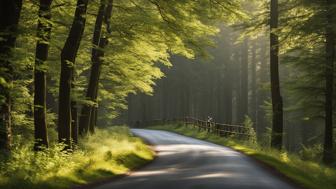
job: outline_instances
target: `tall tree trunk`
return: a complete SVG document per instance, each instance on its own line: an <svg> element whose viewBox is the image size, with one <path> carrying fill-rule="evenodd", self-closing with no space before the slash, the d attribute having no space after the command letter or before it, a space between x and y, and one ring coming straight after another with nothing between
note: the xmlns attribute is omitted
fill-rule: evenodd
<svg viewBox="0 0 336 189"><path fill-rule="evenodd" d="M98 88L101 69L102 63L102 58L104 54L103 50L107 44L108 40L104 37L102 37L102 25L104 20L107 26L107 32L110 33L110 24L109 24L112 12L113 0L109 0L107 6L105 5L105 1L101 1L100 7L98 11L98 15L96 20L94 33L93 40L93 44L94 46L92 50L92 55L91 59L92 61L91 70L88 87L86 95L86 99L97 103ZM97 107L87 104L83 104L80 120L80 134L82 135L88 132L89 130L92 134L94 131L94 126L96 125L97 115Z"/></svg>
<svg viewBox="0 0 336 189"><path fill-rule="evenodd" d="M167 78L163 78L162 81L161 86L163 103L161 107L162 107L162 118L163 120L167 120L168 118L168 96L167 92L168 94L167 85L168 85L167 82ZM164 71L165 67L163 70Z"/></svg>
<svg viewBox="0 0 336 189"><path fill-rule="evenodd" d="M235 52L233 57L235 62L234 70L235 76L235 83L234 81L235 87L235 124L240 124L243 116L240 114L242 113L241 108L241 56L240 56L241 54L239 49L236 49L236 52Z"/></svg>
<svg viewBox="0 0 336 189"><path fill-rule="evenodd" d="M45 63L48 57L49 43L50 39L51 27L52 27L50 23L51 15L50 7L53 0L40 0L39 17L37 32L38 42L37 40L36 51L35 63L34 76L34 126L35 141L34 150L41 150L42 147L48 147L48 139L46 117L46 72Z"/></svg>
<svg viewBox="0 0 336 189"><path fill-rule="evenodd" d="M271 145L273 148L280 149L282 148L283 132L283 106L282 97L280 93L279 69L279 42L277 34L275 34L275 31L278 27L278 0L271 0L270 23L270 27L271 31L270 36L270 65L271 85L272 107L272 124Z"/></svg>
<svg viewBox="0 0 336 189"><path fill-rule="evenodd" d="M78 0L74 18L69 34L61 53L61 71L59 91L59 105L58 128L58 132L59 142L64 142L70 149L71 145L71 86L73 74L73 67L75 63L76 57L85 27L88 0Z"/></svg>
<svg viewBox="0 0 336 189"><path fill-rule="evenodd" d="M226 124L231 124L232 122L232 100L233 96L232 81L232 73L228 73L232 71L231 67L232 69L231 61L228 65L226 76L227 74L226 78L225 76L227 83L226 88L224 92L225 98L224 97L225 112L224 110L225 116L224 114L225 119L226 120L224 120Z"/></svg>
<svg viewBox="0 0 336 189"><path fill-rule="evenodd" d="M86 100L94 101L95 85L98 76L97 74L99 71L95 69L98 69L97 63L99 58L98 56L99 46L98 48L99 44L101 38L102 28L106 6L105 0L101 0L100 5L96 19L94 31L93 36L93 42L92 40L93 46L92 50L91 59L92 63L90 76L89 80L88 87L86 94ZM79 131L80 135L84 135L85 134L89 131L90 119L92 111L92 105L87 104L83 104L82 111L80 117L79 127Z"/></svg>
<svg viewBox="0 0 336 189"><path fill-rule="evenodd" d="M232 124L233 108L233 86L232 82L234 79L233 75L234 69L233 70L234 64L233 66L234 58L234 53L230 50L229 49L229 53L230 57L227 62L225 68L225 73L224 77L225 83L225 89L222 94L222 91L219 92L220 95L224 95L224 105L220 104L220 106L224 106L223 108L225 109L224 114L225 119L224 120L226 124ZM232 40L230 36L230 47L233 46L233 38ZM233 56L230 55L232 55L233 53Z"/></svg>
<svg viewBox="0 0 336 189"><path fill-rule="evenodd" d="M267 92L265 91L264 86L268 81L268 73L267 68L268 66L267 61L268 63L267 49L266 40L263 39L264 42L260 43L260 57L259 55L260 63L260 69L258 73L258 80L257 101L257 118L256 131L258 139L259 140L263 140L263 136L266 131L266 115L265 111L263 107L264 103L268 96L269 96Z"/></svg>
<svg viewBox="0 0 336 189"><path fill-rule="evenodd" d="M250 109L251 114L251 118L254 124L253 124L255 129L257 124L257 100L256 89L257 91L256 76L257 67L256 56L256 42L253 42L251 51L252 51L251 69L251 99L250 103L251 111Z"/></svg>
<svg viewBox="0 0 336 189"><path fill-rule="evenodd" d="M241 73L241 104L240 123L243 123L246 115L248 115L248 39L245 39L243 43L242 51Z"/></svg>
<svg viewBox="0 0 336 189"><path fill-rule="evenodd" d="M78 117L77 104L75 100L72 100L71 103L71 120L72 118L71 125L71 138L73 143L76 144L78 143Z"/></svg>
<svg viewBox="0 0 336 189"><path fill-rule="evenodd" d="M335 47L335 37L336 33L333 27L335 24L335 15L332 9L335 5L334 0L326 0L327 14L327 21L325 39L326 37L326 60L325 77L326 81L325 92L325 129L324 144L323 159L324 163L328 164L332 163L333 159L333 101L334 75Z"/></svg>
<svg viewBox="0 0 336 189"><path fill-rule="evenodd" d="M0 3L0 61L0 66L3 70L0 70L0 79L3 80L0 84L0 150L6 153L10 151L11 143L11 102L10 91L12 83L13 77L13 66L11 65L12 49L15 45L17 28L20 16L22 5L22 0L1 0Z"/></svg>
<svg viewBox="0 0 336 189"><path fill-rule="evenodd" d="M92 134L95 133L95 127L97 123L97 107L93 107L91 111L90 118L89 128L89 132Z"/></svg>
<svg viewBox="0 0 336 189"><path fill-rule="evenodd" d="M95 131L95 127L97 123L98 115L98 101L97 101L99 86L99 80L101 71L102 61L103 56L104 58L104 53L103 49L104 49L108 42L107 38L101 38L99 44L99 49L100 49L97 53L97 62L95 68L91 69L93 70L92 75L93 77L91 78L96 80L94 81L93 81L95 85L94 90L93 99L97 106L91 107L90 121L89 130L92 135Z"/></svg>

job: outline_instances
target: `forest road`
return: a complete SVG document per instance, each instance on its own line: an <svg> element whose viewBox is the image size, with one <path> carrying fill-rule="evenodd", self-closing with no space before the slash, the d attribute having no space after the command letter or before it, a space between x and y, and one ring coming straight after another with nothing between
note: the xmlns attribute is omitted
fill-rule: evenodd
<svg viewBox="0 0 336 189"><path fill-rule="evenodd" d="M157 152L157 158L151 163L140 170L136 171L125 177L97 187L94 189L294 189L295 187L284 181L268 171L261 167L255 162L246 156L229 148L169 132L163 131L140 129L132 129L133 133L149 142L154 147Z"/></svg>

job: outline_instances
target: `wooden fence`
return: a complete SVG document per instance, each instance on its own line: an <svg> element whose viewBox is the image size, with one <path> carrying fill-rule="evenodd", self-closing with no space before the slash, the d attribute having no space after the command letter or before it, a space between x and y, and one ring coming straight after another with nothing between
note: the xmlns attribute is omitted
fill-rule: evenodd
<svg viewBox="0 0 336 189"><path fill-rule="evenodd" d="M241 125L237 125L218 123L210 121L207 121L191 117L184 117L186 118L181 118L165 120L153 120L145 122L139 123L141 122L135 122L133 125L136 127L145 127L158 125L175 124L183 124L187 126L191 126L193 128L198 129L198 131L207 131L208 133L212 133L216 134L220 136L229 136L231 135L236 136L242 138L248 138L251 136L250 131L251 128Z"/></svg>

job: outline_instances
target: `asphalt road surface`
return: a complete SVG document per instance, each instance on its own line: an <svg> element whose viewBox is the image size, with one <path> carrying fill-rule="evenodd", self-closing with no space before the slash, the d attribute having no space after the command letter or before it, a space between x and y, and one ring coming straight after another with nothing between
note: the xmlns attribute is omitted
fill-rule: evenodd
<svg viewBox="0 0 336 189"><path fill-rule="evenodd" d="M244 155L231 149L207 142L179 135L171 132L140 129L133 129L132 132L136 135L143 138L153 145L158 154L156 160L140 170L132 173L128 176L97 187L94 189L294 189L294 187L268 171L262 168L252 160Z"/></svg>

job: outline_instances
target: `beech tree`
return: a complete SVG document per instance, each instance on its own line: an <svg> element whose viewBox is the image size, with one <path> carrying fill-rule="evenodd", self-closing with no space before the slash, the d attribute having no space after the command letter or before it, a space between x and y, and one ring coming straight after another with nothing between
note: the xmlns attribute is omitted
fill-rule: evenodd
<svg viewBox="0 0 336 189"><path fill-rule="evenodd" d="M11 96L11 91L13 76L13 68L12 64L14 54L12 53L12 49L14 48L16 40L18 23L19 21L22 5L22 0L4 0L0 2L0 40L0 77L0 150L9 151L10 149L12 137L11 118L11 107L12 103Z"/></svg>
<svg viewBox="0 0 336 189"><path fill-rule="evenodd" d="M51 28L52 27L50 22L51 14L51 8L52 0L40 0L38 27L37 28L37 35L38 39L36 47L35 67L34 72L34 118L35 144L34 149L38 150L42 147L48 147L48 139L46 117L46 81L46 67L45 63L48 57L49 43L50 42Z"/></svg>
<svg viewBox="0 0 336 189"><path fill-rule="evenodd" d="M72 120L71 113L71 94L74 68L77 54L85 27L87 7L88 5L88 0L78 0L72 25L68 36L66 40L63 48L61 54L61 69L59 91L59 102L58 125L58 129L59 141L65 143L69 147L71 147L71 124Z"/></svg>
<svg viewBox="0 0 336 189"><path fill-rule="evenodd" d="M97 103L97 98L99 81L101 70L102 63L102 59L104 48L107 44L108 40L104 34L102 34L102 30L103 22L105 22L107 30L107 33L110 33L110 19L112 12L113 4L113 0L109 0L108 3L106 1L102 0L99 7L98 14L96 19L94 32L93 37L93 46L91 58L92 63L89 81L86 93L86 99ZM79 125L80 130L80 134L84 134L88 131L94 132L94 124L95 126L97 112L95 107L88 104L83 104Z"/></svg>

